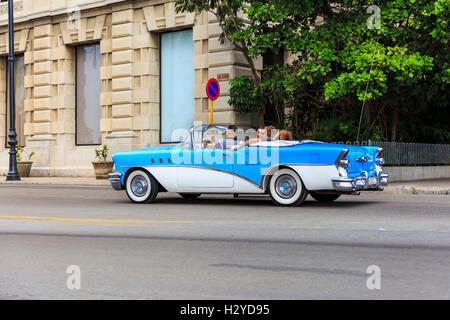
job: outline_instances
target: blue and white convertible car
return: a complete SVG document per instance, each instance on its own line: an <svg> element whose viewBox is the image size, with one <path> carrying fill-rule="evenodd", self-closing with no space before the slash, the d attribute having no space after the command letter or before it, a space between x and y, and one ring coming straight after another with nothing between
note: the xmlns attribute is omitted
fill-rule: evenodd
<svg viewBox="0 0 450 320"><path fill-rule="evenodd" d="M260 142L235 151L207 146L224 136L225 128L219 126L204 125L193 127L185 141L180 144L145 148L140 150L114 153L115 172L110 174L110 181L115 190L125 190L130 200L137 203L148 203L153 202L159 192L175 192L186 198L195 198L203 194L269 194L275 204L286 206L295 206L301 204L309 193L316 201L333 201L343 194L359 194L360 190L380 191L389 183L389 175L383 172L382 166L384 162L381 157L382 149L377 147L366 147L324 143L312 141L272 141Z"/></svg>

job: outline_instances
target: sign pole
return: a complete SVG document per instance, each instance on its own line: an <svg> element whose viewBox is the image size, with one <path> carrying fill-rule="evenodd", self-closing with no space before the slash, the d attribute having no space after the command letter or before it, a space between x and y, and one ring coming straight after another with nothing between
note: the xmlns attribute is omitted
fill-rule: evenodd
<svg viewBox="0 0 450 320"><path fill-rule="evenodd" d="M210 124L213 125L213 100L210 100Z"/></svg>

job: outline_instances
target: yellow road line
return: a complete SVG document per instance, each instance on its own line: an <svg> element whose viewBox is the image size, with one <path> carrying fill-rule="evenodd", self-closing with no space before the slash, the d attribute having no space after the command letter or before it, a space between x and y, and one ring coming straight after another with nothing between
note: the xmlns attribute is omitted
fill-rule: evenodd
<svg viewBox="0 0 450 320"><path fill-rule="evenodd" d="M110 222L115 223L113 222L124 223L191 223L191 221L181 221L159 220L150 220L128 219L96 219L74 218L48 217L24 216L0 216L0 219L10 219L33 220L37 220L60 221L64 221L87 222Z"/></svg>
<svg viewBox="0 0 450 320"><path fill-rule="evenodd" d="M162 225L150 224L111 224L89 223L81 223L61 222L59 223L51 222L29 221L17 221L13 223L20 224L34 224L45 225L49 225L76 226L97 226L118 227L159 227ZM0 223L4 223L7 221L0 221Z"/></svg>

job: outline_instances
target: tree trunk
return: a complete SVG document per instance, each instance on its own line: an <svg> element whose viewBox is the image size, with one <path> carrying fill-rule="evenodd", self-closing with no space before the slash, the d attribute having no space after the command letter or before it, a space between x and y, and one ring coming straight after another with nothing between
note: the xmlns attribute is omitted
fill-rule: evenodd
<svg viewBox="0 0 450 320"><path fill-rule="evenodd" d="M371 124L369 128L369 131L372 132L376 125L377 121L383 113L383 112L385 108L388 104L388 101L384 101L381 106L378 108L378 112L377 113L373 119ZM379 122L381 123L380 127L382 127L383 122L381 121ZM385 118L384 114L382 118L382 119Z"/></svg>
<svg viewBox="0 0 450 320"><path fill-rule="evenodd" d="M368 124L372 123L371 122L371 104L370 102L366 104L364 108L364 115L366 118Z"/></svg>
<svg viewBox="0 0 450 320"><path fill-rule="evenodd" d="M392 113L391 124L390 122L391 132L391 141L394 142L396 141L396 135L398 120L398 109L394 108Z"/></svg>
<svg viewBox="0 0 450 320"><path fill-rule="evenodd" d="M263 110L259 111L258 112L257 123L258 121L258 128L263 127L264 127L265 121L264 117L265 115L265 107Z"/></svg>

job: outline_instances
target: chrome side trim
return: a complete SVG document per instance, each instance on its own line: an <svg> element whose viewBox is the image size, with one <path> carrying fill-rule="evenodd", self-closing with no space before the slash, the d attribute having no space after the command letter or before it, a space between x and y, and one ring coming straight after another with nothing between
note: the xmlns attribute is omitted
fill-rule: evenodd
<svg viewBox="0 0 450 320"><path fill-rule="evenodd" d="M123 175L123 173L119 172L115 172L113 173L108 174L109 178L109 182L110 181L113 188L114 189L118 191L124 190L121 184L121 178Z"/></svg>
<svg viewBox="0 0 450 320"><path fill-rule="evenodd" d="M356 159L357 162L367 162L368 160L364 155L362 156L361 157Z"/></svg>

